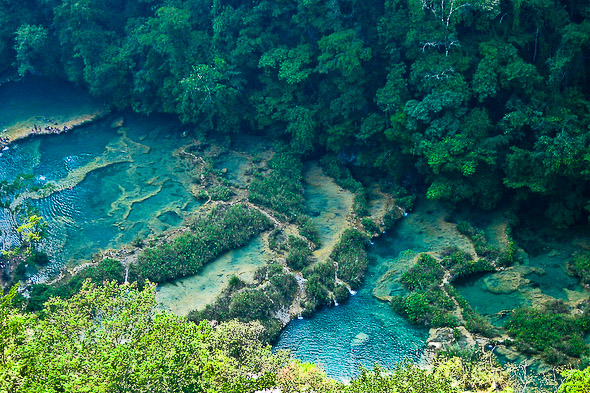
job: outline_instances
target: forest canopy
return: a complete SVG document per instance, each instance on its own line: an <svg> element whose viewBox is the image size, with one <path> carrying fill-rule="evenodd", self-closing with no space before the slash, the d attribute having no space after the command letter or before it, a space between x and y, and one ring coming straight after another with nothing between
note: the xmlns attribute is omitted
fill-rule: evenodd
<svg viewBox="0 0 590 393"><path fill-rule="evenodd" d="M37 74L63 78L80 85L119 108L130 108L141 113L164 112L178 115L181 120L215 133L251 132L288 142L295 150L307 154L337 153L343 161L373 170L392 183L421 188L430 199L469 204L490 209L505 201L541 209L556 225L565 226L588 219L590 92L590 8L586 0L364 0L251 0L131 0L42 0L26 2L0 1L0 73Z"/></svg>

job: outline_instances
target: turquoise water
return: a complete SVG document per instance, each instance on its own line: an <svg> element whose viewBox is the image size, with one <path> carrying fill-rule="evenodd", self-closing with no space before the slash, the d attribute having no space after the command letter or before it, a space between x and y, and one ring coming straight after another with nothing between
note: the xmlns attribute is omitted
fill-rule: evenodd
<svg viewBox="0 0 590 393"><path fill-rule="evenodd" d="M32 76L28 76L19 82L11 82L0 86L0 131L10 126L23 123L39 124L44 123L44 119L51 119L58 122L85 114L92 114L100 104L83 90L63 81L51 80Z"/></svg>
<svg viewBox="0 0 590 393"><path fill-rule="evenodd" d="M164 116L145 117L127 113L108 117L59 135L37 136L13 143L0 159L0 180L11 180L19 173L33 173L38 186L53 182L58 190L48 196L33 200L48 224L48 236L41 246L50 255L52 262L45 273L54 273L65 264L74 265L100 251L109 248L115 248L131 241L137 236L145 237L179 225L189 214L200 206L190 191L192 181L188 170L175 155L175 151L191 141L183 137L180 124L172 118ZM0 111L4 122L14 122L38 112L57 117L69 112L60 110L67 98L67 88L58 89L49 82L44 87L33 91L27 83L11 83L0 87L0 97L9 93L17 97L11 101L0 101ZM24 97L18 86L35 99L31 101L41 108L25 110L11 112ZM51 88L56 94L50 101L44 92ZM73 88L70 99L78 101L79 92ZM124 117L123 127L118 127L112 122ZM0 217L0 226L6 226L5 217ZM81 100L83 109L85 101Z"/></svg>
<svg viewBox="0 0 590 393"><path fill-rule="evenodd" d="M255 270L260 266L268 262L264 252L264 242L261 237L256 237L245 246L225 253L213 261L207 264L195 275L183 278L158 286L156 297L160 309L173 312L178 315L186 315L193 310L202 310L207 304L211 304L227 285L231 276L237 276L245 282L252 282Z"/></svg>
<svg viewBox="0 0 590 393"><path fill-rule="evenodd" d="M418 360L422 354L428 334L427 330L409 324L405 319L393 312L390 305L375 298L371 293L378 279L389 269L395 266L397 258L407 250L422 251L428 250L429 246L415 230L412 220L408 222L400 222L397 228L374 242L369 251L373 261L369 267L366 278L358 293L342 304L321 310L309 319L295 320L288 325L281 335L275 347L279 349L290 349L293 355L305 361L314 362L321 365L330 377L340 380L346 380L358 375L360 366L371 368L377 362L384 367L391 368L404 359Z"/></svg>

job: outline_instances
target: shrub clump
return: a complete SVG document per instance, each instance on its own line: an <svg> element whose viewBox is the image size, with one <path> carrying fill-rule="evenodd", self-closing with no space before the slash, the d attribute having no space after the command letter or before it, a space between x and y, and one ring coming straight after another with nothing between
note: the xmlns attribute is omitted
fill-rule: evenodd
<svg viewBox="0 0 590 393"><path fill-rule="evenodd" d="M307 278L305 285L307 295L310 299L309 304L307 304L305 308L313 310L319 306L332 304L331 292L335 290L335 280L336 268L332 263L324 262L313 266L309 266L303 271L303 275Z"/></svg>
<svg viewBox="0 0 590 393"><path fill-rule="evenodd" d="M146 278L154 282L164 282L194 274L205 264L214 259L224 252L244 245L255 235L273 226L270 220L263 214L256 210L248 208L242 205L235 205L230 207L222 206L217 206L208 214L197 219L191 225L192 232L181 235L171 241L152 248L144 249L139 256L135 267L139 277Z"/></svg>
<svg viewBox="0 0 590 393"><path fill-rule="evenodd" d="M228 284L212 304L206 305L205 309L200 311L194 310L189 313L188 319L198 323L204 320L229 321L235 319L242 322L259 321L265 328L264 340L271 341L277 338L283 325L273 315L277 311L290 305L298 290L297 282L293 275L286 272L280 264L274 263L260 267L255 273L255 279L258 283L251 285L247 284L235 276L231 278Z"/></svg>
<svg viewBox="0 0 590 393"><path fill-rule="evenodd" d="M567 262L567 268L569 272L576 276L580 278L582 282L586 285L590 285L590 252L585 251L576 253L571 260Z"/></svg>
<svg viewBox="0 0 590 393"><path fill-rule="evenodd" d="M338 264L338 277L349 284L352 288L358 288L362 281L369 262L368 255L365 249L366 244L368 240L367 236L359 230L348 228L343 233L339 241L335 246L329 257Z"/></svg>
<svg viewBox="0 0 590 393"><path fill-rule="evenodd" d="M408 296L396 296L392 298L392 305L394 310L398 313L406 317L410 322L435 327L440 327L447 326L454 327L459 325L459 320L451 313L455 307L453 302L438 286L425 291L411 292Z"/></svg>
<svg viewBox="0 0 590 393"><path fill-rule="evenodd" d="M491 272L496 270L486 258L478 258L474 260L471 255L458 249L456 249L451 251L444 256L441 263L444 266L450 271L453 279L457 279L469 276L473 274L484 272Z"/></svg>
<svg viewBox="0 0 590 393"><path fill-rule="evenodd" d="M421 254L415 264L401 275L400 282L405 288L412 291L414 290L418 290L422 291L431 289L439 285L444 275L444 272L439 262L429 254Z"/></svg>
<svg viewBox="0 0 590 393"><path fill-rule="evenodd" d="M248 199L253 203L267 207L275 211L283 218L290 220L294 219L303 209L303 194L302 177L303 166L300 159L293 154L282 152L278 152L267 162L271 172L264 175L257 173L249 187L250 194Z"/></svg>
<svg viewBox="0 0 590 393"><path fill-rule="evenodd" d="M586 315L572 316L565 313L559 313L555 307L543 309L525 307L513 311L510 320L506 326L510 335L514 337L520 350L531 353L542 353L544 360L551 364L562 364L568 362L568 357L578 358L589 353L589 348L584 341L584 337L590 330L590 318Z"/></svg>
<svg viewBox="0 0 590 393"><path fill-rule="evenodd" d="M299 271L306 267L310 262L310 258L312 253L308 246L308 243L302 238L290 235L288 239L289 248L289 252L286 258L286 262L289 267L294 270Z"/></svg>

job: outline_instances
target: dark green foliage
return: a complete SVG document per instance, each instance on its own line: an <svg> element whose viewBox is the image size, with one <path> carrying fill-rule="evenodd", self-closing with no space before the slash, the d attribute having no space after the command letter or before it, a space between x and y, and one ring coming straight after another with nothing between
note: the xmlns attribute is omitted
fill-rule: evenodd
<svg viewBox="0 0 590 393"><path fill-rule="evenodd" d="M318 263L312 266L308 266L302 273L307 280L305 284L306 292L313 302L310 306L311 310L315 309L315 307L325 305L332 305L332 299L329 294L335 289L335 280L336 268L332 263L326 262Z"/></svg>
<svg viewBox="0 0 590 393"><path fill-rule="evenodd" d="M271 310L273 309L273 304L269 297L260 289L246 289L233 296L229 304L229 317L241 319L243 321L250 318L260 320L267 319Z"/></svg>
<svg viewBox="0 0 590 393"><path fill-rule="evenodd" d="M290 220L294 218L302 211L303 204L302 171L303 167L300 159L293 154L278 152L269 160L268 165L270 169L269 173L261 174L256 175L249 187L250 194L249 198L252 202L272 209L284 217Z"/></svg>
<svg viewBox="0 0 590 393"><path fill-rule="evenodd" d="M436 287L426 291L411 292L407 297L395 296L392 300L392 305L394 310L407 318L410 322L418 324L424 324L428 326L437 327L449 326L451 327L458 326L459 322L455 316L450 311L454 311L454 304L440 288Z"/></svg>
<svg viewBox="0 0 590 393"><path fill-rule="evenodd" d="M567 266L568 270L581 279L582 282L587 285L590 285L590 252L583 251L575 254L572 259L567 262Z"/></svg>
<svg viewBox="0 0 590 393"><path fill-rule="evenodd" d="M229 201L234 195L233 191L225 186L220 185L218 186L212 187L208 192L209 195L212 200L214 200Z"/></svg>
<svg viewBox="0 0 590 393"><path fill-rule="evenodd" d="M107 258L102 260L96 264L91 265L85 268L75 275L50 286L46 284L36 284L32 285L30 295L27 304L27 311L38 311L42 309L44 304L50 297L69 298L75 293L79 291L85 279L89 279L97 285L101 285L105 282L115 281L123 284L125 276L125 268L119 261ZM129 281L135 281L135 277L129 277Z"/></svg>
<svg viewBox="0 0 590 393"><path fill-rule="evenodd" d="M304 239L294 236L290 235L288 239L289 249L286 259L286 263L291 269L299 271L306 267L310 263L311 259L310 258L312 253L307 243Z"/></svg>
<svg viewBox="0 0 590 393"><path fill-rule="evenodd" d="M38 266L42 266L47 264L49 262L49 258L47 254L45 252L34 250L32 250L30 254L27 257L25 262L28 264L33 264Z"/></svg>
<svg viewBox="0 0 590 393"><path fill-rule="evenodd" d="M516 340L517 344L522 350L542 353L546 361L552 364L558 364L564 362L568 356L578 358L589 353L590 349L584 341L584 335L590 332L590 320L587 315L571 316L567 314L556 313L555 310L528 308L514 310L510 320L506 326L509 332Z"/></svg>
<svg viewBox="0 0 590 393"><path fill-rule="evenodd" d="M370 218L368 217L364 217L361 222L365 230L369 235L378 234L380 233L380 230L376 223Z"/></svg>
<svg viewBox="0 0 590 393"><path fill-rule="evenodd" d="M335 300L338 302L341 302L347 299L350 295L348 288L341 284L337 284L335 287L333 292Z"/></svg>
<svg viewBox="0 0 590 393"><path fill-rule="evenodd" d="M268 279L276 291L278 298L278 303L283 304L290 304L290 303L297 292L298 288L297 282L295 278L292 274L283 273L279 274L275 274Z"/></svg>
<svg viewBox="0 0 590 393"><path fill-rule="evenodd" d="M450 271L453 280L469 276L478 273L495 271L494 267L489 262L486 258L479 258L474 261L470 255L460 250L456 250L445 256L440 263Z"/></svg>
<svg viewBox="0 0 590 393"><path fill-rule="evenodd" d="M317 248L321 246L321 242L319 233L312 220L307 216L303 214L299 214L296 219L296 223L299 227L299 233L313 243Z"/></svg>
<svg viewBox="0 0 590 393"><path fill-rule="evenodd" d="M429 254L421 254L415 264L401 275L400 282L406 289L413 290L427 290L439 285L443 277L444 272L439 262Z"/></svg>
<svg viewBox="0 0 590 393"><path fill-rule="evenodd" d="M192 232L186 233L175 238L171 241L152 248L144 249L138 258L136 268L137 276L156 282L163 282L194 274L206 263L217 257L226 251L245 245L252 237L272 226L270 220L260 212L240 205L235 205L230 207L219 206L215 208L208 214L195 220L191 225Z"/></svg>
<svg viewBox="0 0 590 393"><path fill-rule="evenodd" d="M297 282L294 276L286 272L278 262L260 267L255 273L255 278L259 285L248 285L235 276L231 277L228 284L212 304L207 304L203 311L191 311L188 316L189 320L198 323L205 320L228 321L234 319L246 322L251 321L259 321L265 328L263 339L270 342L276 339L282 327L280 322L272 317L272 313L289 306L298 290Z"/></svg>
<svg viewBox="0 0 590 393"><path fill-rule="evenodd" d="M339 241L334 247L329 257L338 264L338 277L349 284L352 288L358 288L363 278L369 262L368 256L365 249L368 238L364 233L355 229L348 228L343 233Z"/></svg>

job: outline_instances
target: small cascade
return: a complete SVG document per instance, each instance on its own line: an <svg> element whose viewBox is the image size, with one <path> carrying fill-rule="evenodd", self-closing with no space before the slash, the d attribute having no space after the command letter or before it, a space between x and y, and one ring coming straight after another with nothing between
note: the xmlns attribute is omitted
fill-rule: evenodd
<svg viewBox="0 0 590 393"><path fill-rule="evenodd" d="M298 308L298 319L302 321L303 317L301 314L301 305L300 301L302 292L303 294L305 280L301 274L302 273L297 273L295 277L299 288L296 299L296 303Z"/></svg>

